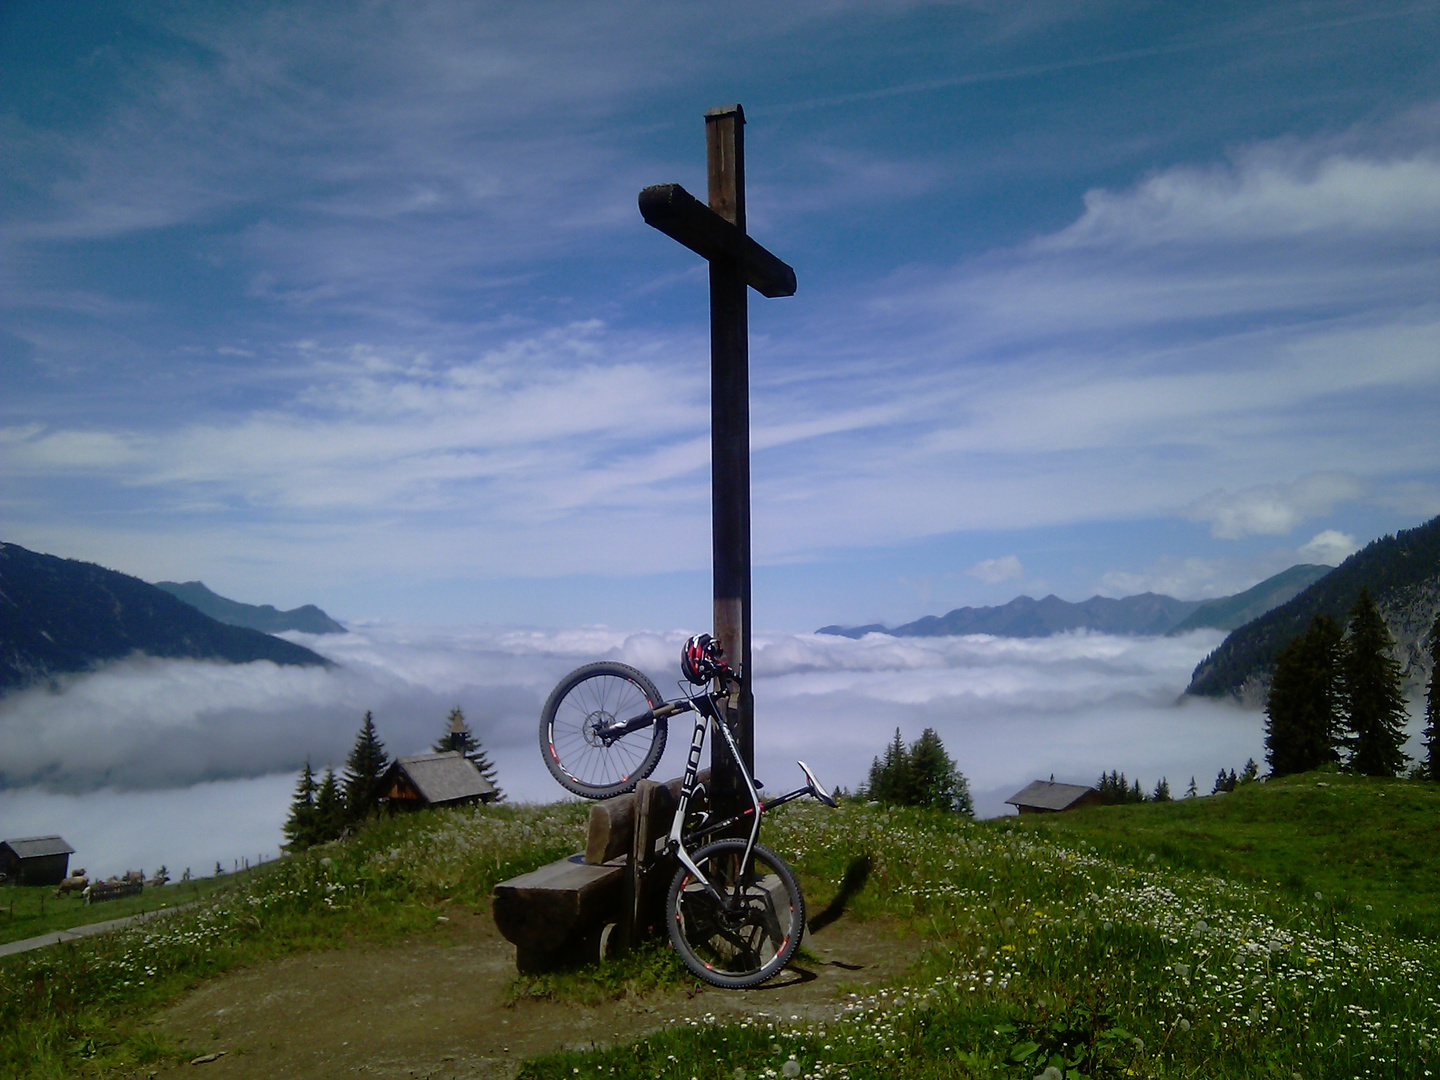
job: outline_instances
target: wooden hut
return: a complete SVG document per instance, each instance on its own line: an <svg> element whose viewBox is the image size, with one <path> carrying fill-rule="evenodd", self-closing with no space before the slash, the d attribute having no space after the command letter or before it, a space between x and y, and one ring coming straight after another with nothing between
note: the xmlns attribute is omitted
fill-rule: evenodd
<svg viewBox="0 0 1440 1080"><path fill-rule="evenodd" d="M1102 805L1105 801L1101 793L1092 787L1036 780L1004 802L1015 807L1020 814L1061 812L1091 805Z"/></svg>
<svg viewBox="0 0 1440 1080"><path fill-rule="evenodd" d="M56 886L68 876L68 857L75 851L60 835L38 837L8 839L0 842L0 871L10 880L23 885Z"/></svg>
<svg viewBox="0 0 1440 1080"><path fill-rule="evenodd" d="M487 802L496 798L497 792L471 761L457 750L419 755L397 759L385 774L381 787L384 796L394 808L453 806L476 802Z"/></svg>

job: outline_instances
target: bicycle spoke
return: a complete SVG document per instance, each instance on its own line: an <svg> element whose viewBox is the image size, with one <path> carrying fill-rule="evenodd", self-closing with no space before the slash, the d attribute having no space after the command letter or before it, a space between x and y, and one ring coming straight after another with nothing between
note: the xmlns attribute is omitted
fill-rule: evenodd
<svg viewBox="0 0 1440 1080"><path fill-rule="evenodd" d="M619 738L607 737L616 726L654 709L663 700L643 674L625 665L611 662L599 662L574 671L556 687L542 712L540 732L542 755L553 776L567 789L587 797L606 797L629 789L639 777L649 775L662 754L665 742L664 721L651 721Z"/></svg>

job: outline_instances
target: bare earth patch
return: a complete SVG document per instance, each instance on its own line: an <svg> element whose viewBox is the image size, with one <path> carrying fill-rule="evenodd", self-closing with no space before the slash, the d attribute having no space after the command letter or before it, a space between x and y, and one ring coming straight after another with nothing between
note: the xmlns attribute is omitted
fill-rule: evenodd
<svg viewBox="0 0 1440 1080"><path fill-rule="evenodd" d="M804 942L820 963L803 960L757 990L734 992L691 986L593 1006L534 1000L504 1005L505 990L514 976L514 950L486 915L449 923L445 939L380 948L363 947L291 957L218 978L183 997L157 1017L155 1027L181 1040L197 1057L220 1053L213 1061L169 1067L155 1075L223 1080L242 1077L330 1078L354 1077L451 1079L513 1077L524 1058L553 1050L631 1041L679 1017L758 1015L810 1018L833 1015L836 998L861 986L899 976L917 952L879 924L840 919Z"/></svg>

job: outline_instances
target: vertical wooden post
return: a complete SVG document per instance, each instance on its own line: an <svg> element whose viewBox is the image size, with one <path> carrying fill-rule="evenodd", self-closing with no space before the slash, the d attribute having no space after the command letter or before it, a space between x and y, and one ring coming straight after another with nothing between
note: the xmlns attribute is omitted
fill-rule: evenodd
<svg viewBox="0 0 1440 1080"><path fill-rule="evenodd" d="M648 779L643 779L637 782L634 792L635 806L631 849L626 870L624 925L624 941L627 947L635 946L643 937L648 909L648 892L646 875L654 858L654 826L657 800L664 785Z"/></svg>
<svg viewBox="0 0 1440 1080"><path fill-rule="evenodd" d="M712 507L714 630L729 663L740 670L745 681L738 695L732 695L727 713L747 768L753 770L753 695L751 691L751 561L747 287L744 257L745 222L743 112L739 104L706 110L708 207L735 226L735 250L709 261L712 370ZM737 812L745 787L721 740L712 741L712 804L720 814Z"/></svg>

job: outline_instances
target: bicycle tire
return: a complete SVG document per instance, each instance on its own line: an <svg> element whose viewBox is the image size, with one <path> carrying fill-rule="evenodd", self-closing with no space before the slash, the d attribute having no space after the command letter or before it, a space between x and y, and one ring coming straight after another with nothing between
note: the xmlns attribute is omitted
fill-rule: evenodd
<svg viewBox="0 0 1440 1080"><path fill-rule="evenodd" d="M670 941L689 970L706 983L729 990L756 987L787 967L800 943L805 925L804 901L791 868L771 850L756 843L741 877L744 901L735 913L727 914L683 864L677 872L667 894L666 912ZM692 858L723 896L733 892L747 841L739 838L726 838L701 847Z"/></svg>
<svg viewBox="0 0 1440 1080"><path fill-rule="evenodd" d="M652 682L641 671L619 662L603 661L586 665L568 674L555 686L542 711L539 728L540 753L551 774L566 790L586 798L602 799L632 791L637 781L652 774L663 752L667 735L667 721L662 718L607 745L594 736L594 724L627 719L665 703Z"/></svg>

